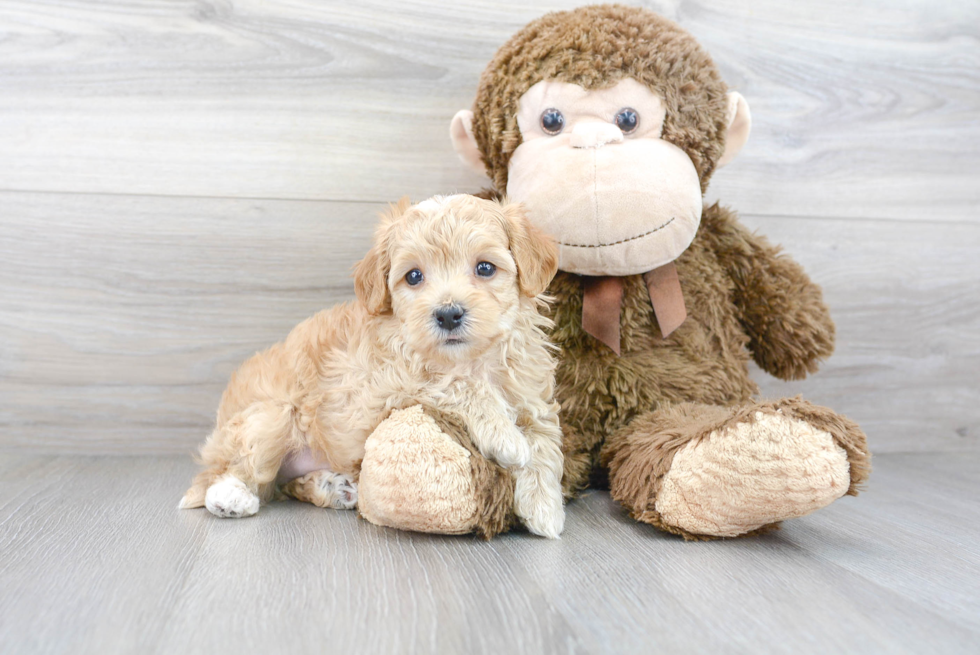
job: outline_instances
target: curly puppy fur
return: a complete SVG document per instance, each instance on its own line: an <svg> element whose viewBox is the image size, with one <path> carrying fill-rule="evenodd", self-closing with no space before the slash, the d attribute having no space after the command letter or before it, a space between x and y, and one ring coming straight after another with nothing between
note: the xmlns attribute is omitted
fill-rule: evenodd
<svg viewBox="0 0 980 655"><path fill-rule="evenodd" d="M180 507L201 507L212 485L220 484L240 495L238 480L257 498L253 506L222 508L219 516L249 515L275 495L277 471L287 454L307 447L335 472L356 479L368 435L394 410L418 404L458 418L481 454L511 469L515 512L533 533L556 538L563 528L561 434L553 395L555 362L543 330L551 325L538 311L546 306L539 296L557 271L555 243L529 224L520 205L506 205L462 195L433 198L410 208L404 200L381 221L374 245L355 270L356 301L322 311L293 329L285 341L250 359L234 374L220 404L216 428L200 451L206 469L196 478ZM465 312L460 328L447 331L435 312L451 305ZM489 262L496 267L491 276L477 274L477 263ZM405 275L418 268L423 280L411 286Z"/></svg>

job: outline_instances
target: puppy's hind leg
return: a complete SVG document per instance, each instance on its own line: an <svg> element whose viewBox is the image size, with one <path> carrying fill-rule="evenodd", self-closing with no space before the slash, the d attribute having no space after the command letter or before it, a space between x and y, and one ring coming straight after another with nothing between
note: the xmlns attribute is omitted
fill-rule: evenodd
<svg viewBox="0 0 980 655"><path fill-rule="evenodd" d="M201 458L208 469L199 474L180 503L182 509L205 506L211 513L223 518L236 518L250 516L258 512L261 498L267 500L273 494L276 475L285 454L291 447L293 428L293 406L284 402L266 401L253 403L215 430L201 449Z"/></svg>
<svg viewBox="0 0 980 655"><path fill-rule="evenodd" d="M292 480L283 487L283 492L298 500L311 503L321 508L346 509L354 509L357 504L357 484L348 476L325 469L321 469Z"/></svg>
<svg viewBox="0 0 980 655"><path fill-rule="evenodd" d="M249 489L245 482L235 476L226 473L208 488L205 497L205 505L212 514L221 518L240 518L254 515L259 511L260 503L259 497Z"/></svg>

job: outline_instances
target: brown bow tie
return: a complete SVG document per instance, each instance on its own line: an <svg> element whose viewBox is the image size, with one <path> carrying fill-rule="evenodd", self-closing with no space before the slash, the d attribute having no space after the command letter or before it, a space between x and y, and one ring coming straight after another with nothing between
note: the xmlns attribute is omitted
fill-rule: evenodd
<svg viewBox="0 0 980 655"><path fill-rule="evenodd" d="M610 347L617 355L621 354L620 345L620 322L621 306L624 288L622 277L608 276L582 276L583 300L582 327L586 332ZM644 279L664 340L682 324L686 317L686 309L675 265L671 262L644 274Z"/></svg>

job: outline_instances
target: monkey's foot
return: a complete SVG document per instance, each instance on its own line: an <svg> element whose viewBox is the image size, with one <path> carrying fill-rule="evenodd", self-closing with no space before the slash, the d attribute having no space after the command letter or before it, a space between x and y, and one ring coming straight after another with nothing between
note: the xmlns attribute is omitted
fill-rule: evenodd
<svg viewBox="0 0 980 655"><path fill-rule="evenodd" d="M630 508L634 517L689 538L741 536L790 518L800 517L825 506L849 492L853 494L869 473L869 459L863 435L856 425L826 409L795 399L728 409L687 404L640 418L628 427L632 434L619 438L618 451L611 456L611 485L614 496ZM637 481L637 475L643 473L647 481Z"/></svg>
<svg viewBox="0 0 980 655"><path fill-rule="evenodd" d="M382 422L367 440L359 478L359 511L364 518L375 524L406 530L447 534L478 533L488 538L510 526L513 502L513 485L507 472L482 457L469 440L463 428L449 420L436 421L428 410L414 406L407 409L394 411L389 418Z"/></svg>
<svg viewBox="0 0 980 655"><path fill-rule="evenodd" d="M676 454L657 498L655 507L664 521L690 533L730 537L753 531L765 525L808 514L829 504L846 493L850 481L848 460L844 449L837 446L829 433L815 428L803 421L781 415L756 412L751 422L737 423L713 432L702 441L688 444Z"/></svg>

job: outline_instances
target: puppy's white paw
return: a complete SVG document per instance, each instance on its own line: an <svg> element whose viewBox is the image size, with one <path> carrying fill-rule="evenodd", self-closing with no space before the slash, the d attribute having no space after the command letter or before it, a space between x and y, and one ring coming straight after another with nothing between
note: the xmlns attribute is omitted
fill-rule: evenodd
<svg viewBox="0 0 980 655"><path fill-rule="evenodd" d="M514 510L526 527L534 534L552 539L558 539L564 527L564 501L561 491L560 465L544 468L525 468L514 470L513 475L515 481L514 500Z"/></svg>
<svg viewBox="0 0 980 655"><path fill-rule="evenodd" d="M328 471L321 471L318 483L326 502L324 506L328 506L335 509L343 509L347 510L356 508L358 496L357 485L349 476Z"/></svg>
<svg viewBox="0 0 980 655"><path fill-rule="evenodd" d="M531 459L531 447L525 435L516 427L506 432L491 445L489 456L504 468L521 468L527 466Z"/></svg>
<svg viewBox="0 0 980 655"><path fill-rule="evenodd" d="M205 506L214 515L223 518L240 518L254 515L259 511L260 501L258 497L250 491L245 482L229 474L222 477L208 488L205 498Z"/></svg>
<svg viewBox="0 0 980 655"><path fill-rule="evenodd" d="M560 498L556 501L550 497L546 499L540 499L529 507L523 507L524 513L518 512L528 530L534 534L551 539L558 539L564 527L564 509Z"/></svg>

